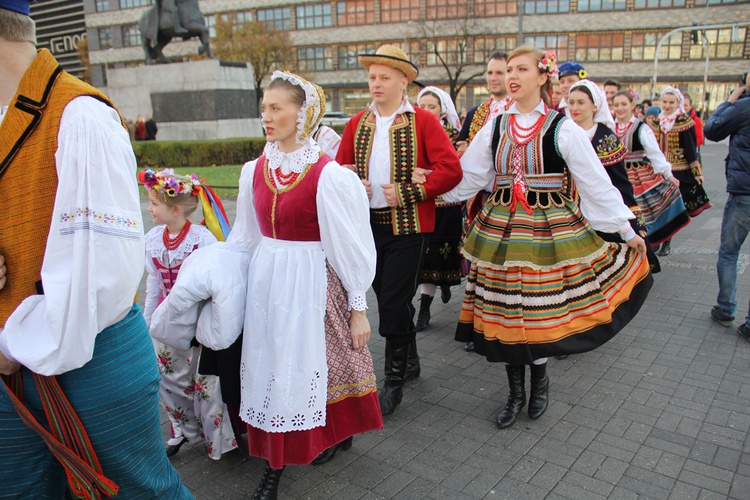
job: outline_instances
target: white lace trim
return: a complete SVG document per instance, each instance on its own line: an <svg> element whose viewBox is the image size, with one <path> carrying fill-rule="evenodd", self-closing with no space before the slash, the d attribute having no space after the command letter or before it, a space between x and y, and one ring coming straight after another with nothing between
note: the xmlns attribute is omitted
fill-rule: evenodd
<svg viewBox="0 0 750 500"><path fill-rule="evenodd" d="M353 310L362 311L367 309L367 303L366 292L358 292L354 293L349 293L348 300L348 306L349 310Z"/></svg>
<svg viewBox="0 0 750 500"><path fill-rule="evenodd" d="M278 142L272 142L267 144L264 152L268 160L268 167L272 170L281 167L282 172L286 174L289 170L298 174L305 170L307 165L316 163L320 156L321 148L311 139L307 139L303 147L291 153L283 153L278 148Z"/></svg>
<svg viewBox="0 0 750 500"><path fill-rule="evenodd" d="M302 144L306 143L310 134L322 117L325 109L325 103L320 100L314 85L307 81L287 72L276 70L272 75L271 79L280 78L300 87L304 90L306 98L298 112L297 125L296 142ZM313 110L311 123L308 123L308 109L312 106ZM308 125L310 130L306 130L306 125Z"/></svg>
<svg viewBox="0 0 750 500"><path fill-rule="evenodd" d="M165 226L163 225L157 226L148 233L145 239L146 252L150 257L158 259L164 265L173 266L182 261L193 252L196 245L200 246L203 240L202 233L206 229L199 225L193 224L185 238L175 250L167 250L164 246L162 239Z"/></svg>

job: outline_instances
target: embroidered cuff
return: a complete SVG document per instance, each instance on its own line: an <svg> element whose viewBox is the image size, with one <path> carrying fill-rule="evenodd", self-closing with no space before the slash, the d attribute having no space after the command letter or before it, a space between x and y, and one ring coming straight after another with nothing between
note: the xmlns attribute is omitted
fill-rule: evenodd
<svg viewBox="0 0 750 500"><path fill-rule="evenodd" d="M694 177L701 176L703 175L702 171L702 167L699 161L690 162L689 167L691 171L691 172Z"/></svg>
<svg viewBox="0 0 750 500"><path fill-rule="evenodd" d="M353 310L362 311L367 309L367 305L366 292L353 292L349 293L348 302L348 306L349 310Z"/></svg>
<svg viewBox="0 0 750 500"><path fill-rule="evenodd" d="M421 184L405 183L400 183L395 185L399 202L399 206L405 206L412 205L418 202L423 201L427 198L424 188Z"/></svg>
<svg viewBox="0 0 750 500"><path fill-rule="evenodd" d="M621 237L623 238L625 242L630 241L634 236L635 238L636 234L632 227L629 227L627 231L623 233L624 232L620 232Z"/></svg>

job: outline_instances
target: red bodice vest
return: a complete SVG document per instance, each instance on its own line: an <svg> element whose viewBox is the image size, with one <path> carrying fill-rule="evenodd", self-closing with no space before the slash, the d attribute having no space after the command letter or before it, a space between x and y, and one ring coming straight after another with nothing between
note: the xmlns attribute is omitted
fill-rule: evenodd
<svg viewBox="0 0 750 500"><path fill-rule="evenodd" d="M267 237L278 239L294 241L320 241L320 231L318 221L316 197L319 179L324 166L332 160L328 155L323 154L315 164L307 167L291 185L282 189L278 189L268 169L266 157L262 155L257 161L253 181L254 203L256 215L262 234Z"/></svg>

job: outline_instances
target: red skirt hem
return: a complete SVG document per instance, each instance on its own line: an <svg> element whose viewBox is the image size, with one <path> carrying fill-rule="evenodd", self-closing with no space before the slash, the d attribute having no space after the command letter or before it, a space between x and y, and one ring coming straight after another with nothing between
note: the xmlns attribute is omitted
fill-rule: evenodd
<svg viewBox="0 0 750 500"><path fill-rule="evenodd" d="M383 422L376 390L363 396L347 398L326 406L326 425L307 430L278 433L267 432L247 424L248 434L249 455L266 459L274 469L279 469L286 465L307 465L326 449L354 435L383 428Z"/></svg>

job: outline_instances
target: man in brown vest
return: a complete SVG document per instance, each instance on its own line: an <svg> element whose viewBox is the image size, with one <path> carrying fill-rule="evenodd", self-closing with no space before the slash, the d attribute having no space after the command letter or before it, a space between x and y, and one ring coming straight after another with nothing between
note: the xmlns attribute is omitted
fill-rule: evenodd
<svg viewBox="0 0 750 500"><path fill-rule="evenodd" d="M153 346L141 312L134 300L142 274L145 254L139 196L135 177L136 163L127 132L116 109L104 94L63 71L49 51L35 49L35 26L29 15L30 0L0 0L0 193L4 215L0 220L0 470L1 497L21 498L106 497L192 499L163 451L158 404L159 377Z"/></svg>

